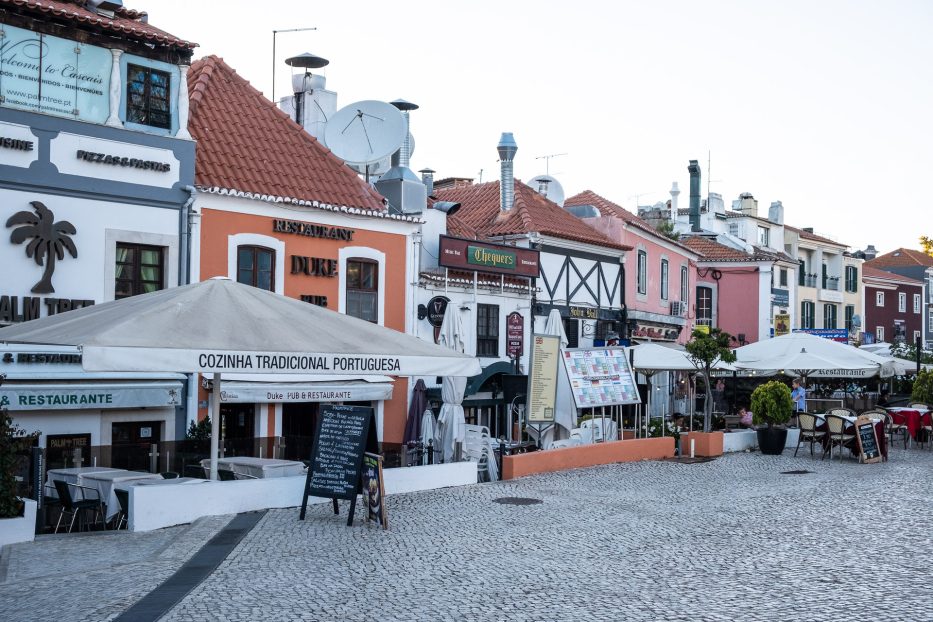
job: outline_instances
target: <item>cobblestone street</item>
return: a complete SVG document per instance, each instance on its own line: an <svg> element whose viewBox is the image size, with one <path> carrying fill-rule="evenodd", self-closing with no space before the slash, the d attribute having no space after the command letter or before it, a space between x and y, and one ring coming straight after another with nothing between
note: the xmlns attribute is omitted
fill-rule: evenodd
<svg viewBox="0 0 933 622"><path fill-rule="evenodd" d="M929 570L933 451L895 449L889 464L867 465L810 458L803 450L799 458L738 454L699 464L649 462L607 466L491 484L388 498L390 531L361 524L346 528L346 504L336 518L328 505L312 506L306 522L297 521L298 509L270 510L218 569L164 617L166 621L341 620L931 620ZM31 545L18 545L0 564L0 608L10 620L96 620L112 618L157 585L230 518L217 518L154 533L44 538ZM539 499L541 504L512 505L493 502L506 496ZM780 474L792 470L810 470L809 474Z"/></svg>

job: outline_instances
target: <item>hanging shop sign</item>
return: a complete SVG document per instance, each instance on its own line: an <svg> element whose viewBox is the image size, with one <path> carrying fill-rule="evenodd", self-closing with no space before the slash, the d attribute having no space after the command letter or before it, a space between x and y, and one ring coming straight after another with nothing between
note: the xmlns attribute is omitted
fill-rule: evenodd
<svg viewBox="0 0 933 622"><path fill-rule="evenodd" d="M540 267L539 251L535 250L503 245L481 243L476 241L444 236L439 237L439 265L443 267L455 268L473 271L520 276L534 278L539 277Z"/></svg>
<svg viewBox="0 0 933 622"><path fill-rule="evenodd" d="M444 316L450 300L444 296L435 296L430 299L427 304L427 313L426 318L431 326L438 328L442 325Z"/></svg>
<svg viewBox="0 0 933 622"><path fill-rule="evenodd" d="M632 325L630 336L637 339L638 338L665 341L676 341L680 334L682 327L679 326L641 322L636 322Z"/></svg>
<svg viewBox="0 0 933 622"><path fill-rule="evenodd" d="M773 305L780 307L789 307L789 290L785 289L773 288L771 290L771 301Z"/></svg>
<svg viewBox="0 0 933 622"><path fill-rule="evenodd" d="M509 314L506 319L506 352L508 357L513 359L519 357L523 354L524 334L524 320L521 314L516 311Z"/></svg>
<svg viewBox="0 0 933 622"><path fill-rule="evenodd" d="M340 240L341 241L352 241L354 230L350 229L320 225L298 221L278 219L273 219L273 232L292 234L315 238Z"/></svg>
<svg viewBox="0 0 933 622"><path fill-rule="evenodd" d="M110 81L113 55L107 49L7 25L2 26L3 37L0 43L0 106L57 115L94 123L104 123L109 116L110 100Z"/></svg>
<svg viewBox="0 0 933 622"><path fill-rule="evenodd" d="M790 314L778 314L774 316L774 335L779 336L789 334L790 330Z"/></svg>
<svg viewBox="0 0 933 622"><path fill-rule="evenodd" d="M587 319L594 320L599 319L599 309L590 307L569 306L569 317L576 319Z"/></svg>

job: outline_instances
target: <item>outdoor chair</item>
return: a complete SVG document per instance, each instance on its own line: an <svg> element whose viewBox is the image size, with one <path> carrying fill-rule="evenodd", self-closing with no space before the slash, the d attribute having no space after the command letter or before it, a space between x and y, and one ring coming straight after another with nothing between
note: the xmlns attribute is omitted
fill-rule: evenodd
<svg viewBox="0 0 933 622"><path fill-rule="evenodd" d="M907 425L903 423L896 423L890 413L885 413L885 430L888 436L889 440L888 442L889 446L893 446L895 435L900 434L903 440L905 450L907 449L909 441L909 431Z"/></svg>
<svg viewBox="0 0 933 622"><path fill-rule="evenodd" d="M235 474L233 471L224 469L218 469L218 479L221 481L233 481L237 479Z"/></svg>
<svg viewBox="0 0 933 622"><path fill-rule="evenodd" d="M179 473L171 471L167 471L160 474L163 479L175 479L179 477Z"/></svg>
<svg viewBox="0 0 933 622"><path fill-rule="evenodd" d="M63 518L66 513L71 515L71 520L69 524L68 533L72 532L75 520L84 510L93 510L98 520L102 522L102 518L104 514L102 502L96 489L68 483L62 480L53 480L57 494L62 505L62 511L53 533L57 533ZM71 493L70 486L82 490L83 499L75 500ZM87 493L93 493L94 498L87 498ZM81 524L79 520L79 530Z"/></svg>
<svg viewBox="0 0 933 622"><path fill-rule="evenodd" d="M840 448L839 454L841 459L843 452L843 448L851 445L855 438L854 434L846 433L846 429L850 425L847 420L838 415L831 414L827 414L826 417L828 445L824 451L822 459L825 459L827 452L832 460L832 447L837 444ZM832 409L838 411L839 409Z"/></svg>
<svg viewBox="0 0 933 622"><path fill-rule="evenodd" d="M832 415L842 417L856 417L858 416L856 411L848 408L840 407L836 407L826 411L826 415Z"/></svg>
<svg viewBox="0 0 933 622"><path fill-rule="evenodd" d="M128 513L129 503L127 490L116 488L114 492L120 506L118 515L115 519L115 525L114 529L119 530L128 522Z"/></svg>
<svg viewBox="0 0 933 622"><path fill-rule="evenodd" d="M798 443L793 456L796 456L800 446L805 441L809 441L811 456L814 456L813 446L815 442L822 442L826 435L826 431L816 429L817 419L815 415L801 412L797 414L800 433L799 431Z"/></svg>

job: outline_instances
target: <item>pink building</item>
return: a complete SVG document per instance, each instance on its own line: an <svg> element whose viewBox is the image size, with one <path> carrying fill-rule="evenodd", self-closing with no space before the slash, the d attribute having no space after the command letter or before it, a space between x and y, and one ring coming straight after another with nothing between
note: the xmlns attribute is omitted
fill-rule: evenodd
<svg viewBox="0 0 933 622"><path fill-rule="evenodd" d="M612 240L633 249L626 254L625 287L626 314L629 337L641 341L675 341L683 345L692 335L694 315L692 303L696 282L696 263L700 255L686 246L666 237L644 220L588 189L566 200L563 206L592 227Z"/></svg>

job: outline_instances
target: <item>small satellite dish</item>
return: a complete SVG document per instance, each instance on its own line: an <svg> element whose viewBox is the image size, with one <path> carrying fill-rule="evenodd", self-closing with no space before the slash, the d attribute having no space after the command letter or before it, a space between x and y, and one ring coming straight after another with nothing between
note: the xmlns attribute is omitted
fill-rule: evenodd
<svg viewBox="0 0 933 622"><path fill-rule="evenodd" d="M392 155L383 159L378 162L366 165L350 164L350 167L362 174L366 174L368 165L368 174L372 176L380 176L387 172L391 167L391 161ZM415 143L414 138L409 132L409 139L411 147L410 155L414 153Z"/></svg>
<svg viewBox="0 0 933 622"><path fill-rule="evenodd" d="M530 187L561 207L563 207L565 200L565 193L563 187L555 177L548 175L539 175L531 179L528 183Z"/></svg>
<svg viewBox="0 0 933 622"><path fill-rule="evenodd" d="M380 161L392 155L400 146L405 136L406 124L401 112L394 106L388 103L371 100L363 100L349 105L339 110L329 119L324 131L325 143L330 150L348 164L366 166Z"/></svg>

